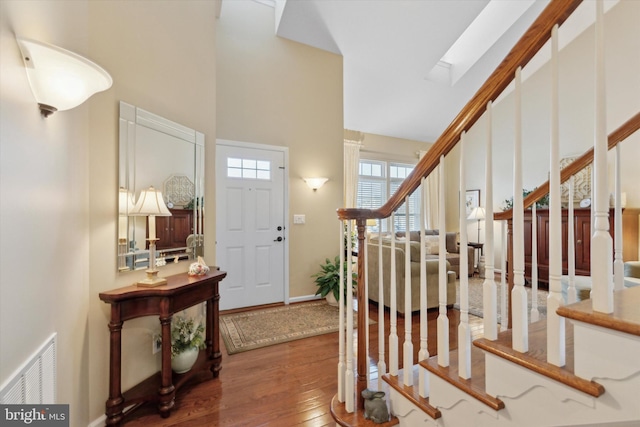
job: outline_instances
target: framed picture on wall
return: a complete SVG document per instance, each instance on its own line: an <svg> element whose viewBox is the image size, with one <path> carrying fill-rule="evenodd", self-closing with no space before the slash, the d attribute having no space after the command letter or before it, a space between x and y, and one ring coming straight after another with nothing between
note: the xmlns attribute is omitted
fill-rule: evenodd
<svg viewBox="0 0 640 427"><path fill-rule="evenodd" d="M480 206L480 189L476 190L466 190L466 213L467 217L470 215L473 209Z"/></svg>

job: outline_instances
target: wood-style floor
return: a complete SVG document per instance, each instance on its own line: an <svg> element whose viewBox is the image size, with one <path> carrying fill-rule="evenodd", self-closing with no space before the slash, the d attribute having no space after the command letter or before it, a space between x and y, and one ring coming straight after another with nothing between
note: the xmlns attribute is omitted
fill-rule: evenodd
<svg viewBox="0 0 640 427"><path fill-rule="evenodd" d="M127 419L126 426L182 426L186 427L207 426L233 427L276 426L280 427L299 426L317 427L336 425L329 412L329 404L337 389L338 333L332 333L240 353L228 356L222 343L223 361L219 378L198 383L181 389L169 418L163 420L151 405L139 409ZM377 325L372 325L370 335L371 378L377 378L376 366L378 356ZM435 355L437 310L429 312L429 353ZM455 347L459 314L457 310L449 309L451 346ZM415 358L419 349L419 314L412 316L412 333ZM481 319L475 318L471 321L474 338L483 332ZM404 317L398 317L398 335L401 348L404 340ZM377 304L370 304L370 318L378 322ZM389 331L389 312L385 312L385 330Z"/></svg>

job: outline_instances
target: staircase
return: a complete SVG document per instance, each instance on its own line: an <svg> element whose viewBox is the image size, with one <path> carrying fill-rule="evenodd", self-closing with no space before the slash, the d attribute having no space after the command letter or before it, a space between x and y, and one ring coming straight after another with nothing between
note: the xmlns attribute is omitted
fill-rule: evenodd
<svg viewBox="0 0 640 427"><path fill-rule="evenodd" d="M351 265L352 248L345 248L344 229L356 228L358 237L358 280L357 305L348 292L346 307L342 304L337 393L331 403L331 412L338 426L398 425L403 426L640 426L640 287L624 289L621 283L621 239L617 237L615 250L608 229L609 202L607 152L615 147L617 159L615 174L616 217L620 216L619 143L640 129L640 111L607 137L604 86L605 55L602 46L604 15L602 1L585 3L595 8L596 114L594 147L561 171L559 159L558 29L580 4L581 0L553 0L417 165L389 201L377 209L339 209L341 254L347 254L346 265ZM427 334L426 274L421 272L420 298L424 301L420 310L420 349L414 361L410 322L405 322L404 339L397 332L397 304L405 304L405 313L411 313L411 279L408 273L404 284L391 284L391 301L385 302L380 287L379 304L390 307L389 337L383 336L384 324L379 326L378 382L370 381L367 310L366 227L372 219L379 225L389 217L392 237L395 233L393 216L404 203L408 218L408 197L417 190L426 198L425 179L437 169L440 175L439 216L445 218L445 156L456 146L460 153L459 212L464 212L466 135L482 117L488 124L485 190L487 217L503 223L503 259L501 283L494 282L494 252L493 227L487 227L485 247L487 262L483 291L484 337L472 341L469 326L466 257L461 250L460 311L456 348L450 349L447 308L444 227L440 231L439 306L437 320L437 355L429 355L427 343L435 338ZM550 244L548 318L530 323L524 277L523 211L549 192L550 236L560 236L560 185L592 162L594 183L591 291L591 298L576 303L571 271L568 304L561 294L562 257L559 238ZM551 46L551 129L549 181L525 198L522 194L522 134L520 118L521 70L548 41ZM515 97L513 210L493 215L492 198L492 104L515 80ZM367 388L386 391L391 418L387 424L377 424L365 419L361 391ZM460 216L460 247L467 247L466 216ZM498 324L496 292L499 285L502 291L502 325ZM404 286L405 301L396 301L396 286ZM353 323L353 305L359 306L357 328ZM392 256L390 277L395 277L395 268L410 268L396 265ZM426 255L424 236L420 242L420 259ZM423 218L420 225L422 237L426 226ZM507 239L507 220L513 223ZM409 239L405 240L405 253L409 253ZM426 217L424 205L420 217Z"/></svg>

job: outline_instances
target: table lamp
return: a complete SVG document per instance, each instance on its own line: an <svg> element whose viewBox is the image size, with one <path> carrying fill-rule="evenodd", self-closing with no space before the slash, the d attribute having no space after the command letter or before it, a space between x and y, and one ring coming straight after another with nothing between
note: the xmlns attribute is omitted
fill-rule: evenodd
<svg viewBox="0 0 640 427"><path fill-rule="evenodd" d="M147 189L142 191L130 215L133 216L148 216L148 236L147 240L149 243L149 265L146 271L147 277L136 284L139 286L146 287L153 287L162 285L167 283L166 279L158 276L158 271L156 265L156 231L156 216L171 216L171 212L168 209L163 199L162 193L152 186Z"/></svg>

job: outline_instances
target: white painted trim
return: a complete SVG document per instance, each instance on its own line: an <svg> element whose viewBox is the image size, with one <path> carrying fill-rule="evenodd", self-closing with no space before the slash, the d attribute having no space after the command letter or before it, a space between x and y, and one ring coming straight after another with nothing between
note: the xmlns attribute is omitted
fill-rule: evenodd
<svg viewBox="0 0 640 427"><path fill-rule="evenodd" d="M104 414L98 418L88 424L88 427L100 427L105 425L106 419L106 415Z"/></svg>
<svg viewBox="0 0 640 427"><path fill-rule="evenodd" d="M289 304L303 302L317 300L322 299L322 297L318 295L310 295L312 294L309 295L294 297L289 298L289 302L284 304Z"/></svg>

